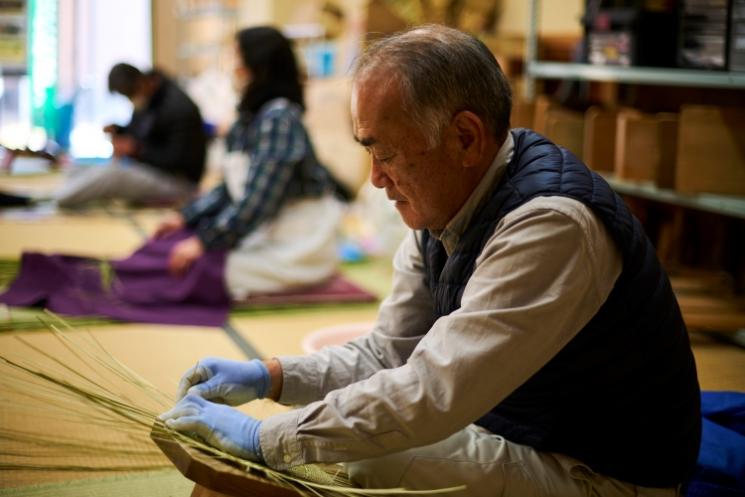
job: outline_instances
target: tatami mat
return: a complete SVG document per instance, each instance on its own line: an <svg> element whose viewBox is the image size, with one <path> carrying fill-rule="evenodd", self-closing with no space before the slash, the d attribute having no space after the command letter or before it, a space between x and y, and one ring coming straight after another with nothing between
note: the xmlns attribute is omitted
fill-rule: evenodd
<svg viewBox="0 0 745 497"><path fill-rule="evenodd" d="M119 359L163 390L173 392L182 373L201 357L213 355L237 359L245 358L241 352L224 332L218 329L190 327L174 327L150 325L113 325L91 330L92 334ZM317 329L347 323L368 322L374 320L377 310L375 305L362 308L314 309L292 312L278 312L237 317L232 319L233 326L242 337L250 342L263 357L303 353L301 343L306 336ZM708 390L745 390L745 351L720 343L705 336L694 334L692 341L698 365L702 388ZM18 333L0 336L0 350L9 355L18 355L24 348L13 336L23 336L31 342L65 360L69 353L60 348L55 339L46 333ZM90 478L90 474L19 472L0 474L0 488L25 486L35 483L51 483L83 477ZM250 403L244 410L255 416L263 417L285 409L267 401ZM0 416L4 427L13 422L21 428L40 427L39 421L32 417L18 418L3 411ZM68 495L51 485L52 493L31 493L37 489L29 487L1 495ZM139 488L140 480L138 474L129 474L122 481L122 489ZM70 483L71 488L100 488L87 480ZM115 480L103 479L101 485L105 488ZM50 429L54 425L44 424L44 429Z"/></svg>
<svg viewBox="0 0 745 497"><path fill-rule="evenodd" d="M0 496L9 497L134 497L140 496L155 497L188 497L193 489L194 484L181 475L177 469L169 469L97 478L78 480L59 483L51 483L12 488L0 489Z"/></svg>
<svg viewBox="0 0 745 497"><path fill-rule="evenodd" d="M141 234L148 237L152 235L165 217L165 216L174 211L171 209L167 209L140 209L130 211L131 219L141 232Z"/></svg>
<svg viewBox="0 0 745 497"><path fill-rule="evenodd" d="M729 390L745 392L745 349L721 342L711 337L697 333L691 333L691 343L696 360L699 380L702 390Z"/></svg>
<svg viewBox="0 0 745 497"><path fill-rule="evenodd" d="M39 197L50 197L56 189L60 187L64 180L64 174L60 172L48 172L50 173L9 175L0 174L0 190L9 193Z"/></svg>
<svg viewBox="0 0 745 497"><path fill-rule="evenodd" d="M20 258L22 251L39 251L47 253L62 253L85 256L108 257L122 257L128 255L143 243L142 235L133 227L132 221L125 216L114 216L104 213L95 213L75 215L71 214L53 214L45 215L31 212L27 215L3 216L0 220L0 258Z"/></svg>
<svg viewBox="0 0 745 497"><path fill-rule="evenodd" d="M174 395L181 375L204 356L213 355L242 360L244 355L221 329L210 328L140 325L120 325L91 329L90 333L116 358L169 395ZM19 402L6 404L0 413L0 424L4 429L42 434L48 437L82 437L95 440L106 446L123 447L128 446L118 434L95 425L86 425L57 418L41 410L18 409ZM51 365L61 378L66 375L61 368L27 347L15 337L21 337L33 345L88 376L92 375L85 364L62 345L50 332L3 334L0 338L0 350L3 356L35 364ZM36 463L87 466L104 463L116 466L170 466L153 445L153 454L132 456L117 455L97 456L92 460L92 456L50 453L45 447L41 456L33 459ZM0 472L0 488L24 486L37 483L52 482L91 477L91 473L81 473L17 470ZM270 402L263 401L249 404L242 409L257 417L263 417L285 409ZM119 384L118 389L128 394L135 404L159 410L140 390ZM6 376L0 389L5 397L18 399L22 392L15 391ZM0 458L0 465L19 462L11 457ZM85 333L76 330L72 336L84 337ZM24 446L22 451L28 454L28 447ZM27 400L21 405L30 405Z"/></svg>
<svg viewBox="0 0 745 497"><path fill-rule="evenodd" d="M231 318L231 323L238 333L252 344L262 357L268 358L274 356L303 354L302 341L308 334L320 328L339 325L345 323L369 322L374 320L377 314L377 308L374 304L363 308L347 309L311 309L301 312L288 312L272 314L240 316Z"/></svg>

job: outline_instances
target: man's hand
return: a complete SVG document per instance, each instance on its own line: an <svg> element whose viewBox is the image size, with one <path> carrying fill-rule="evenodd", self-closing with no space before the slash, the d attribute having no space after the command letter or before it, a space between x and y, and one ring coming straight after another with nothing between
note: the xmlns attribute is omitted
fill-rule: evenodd
<svg viewBox="0 0 745 497"><path fill-rule="evenodd" d="M117 132L120 128L118 125L114 124L109 124L103 127L103 132L106 133L112 134Z"/></svg>
<svg viewBox="0 0 745 497"><path fill-rule="evenodd" d="M169 256L168 267L171 274L178 276L183 275L194 263L198 259L204 254L205 250L200 239L194 235L174 245Z"/></svg>
<svg viewBox="0 0 745 497"><path fill-rule="evenodd" d="M159 418L164 421L167 426L179 432L194 432L212 446L223 450L229 453L243 458L259 462L263 460L260 445L260 430L261 422L230 407L210 402L196 395L188 395L182 399L169 411L160 415Z"/></svg>
<svg viewBox="0 0 745 497"><path fill-rule="evenodd" d="M160 223L152 237L156 239L163 238L185 227L185 221L183 216L177 212L172 212L167 215Z"/></svg>
<svg viewBox="0 0 745 497"><path fill-rule="evenodd" d="M134 156L137 152L139 148L138 142L132 137L124 135L112 137L113 153L115 157Z"/></svg>
<svg viewBox="0 0 745 497"><path fill-rule="evenodd" d="M256 359L249 361L238 361L213 357L209 357L199 361L183 375L180 381L177 394L177 399L181 399L188 394L228 405L238 405L267 396L271 389L271 380L269 371L263 363Z"/></svg>

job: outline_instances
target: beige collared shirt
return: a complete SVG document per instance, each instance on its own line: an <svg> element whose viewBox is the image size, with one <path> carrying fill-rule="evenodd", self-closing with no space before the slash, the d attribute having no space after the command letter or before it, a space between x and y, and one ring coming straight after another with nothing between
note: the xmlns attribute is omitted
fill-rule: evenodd
<svg viewBox="0 0 745 497"><path fill-rule="evenodd" d="M369 458L439 441L471 424L510 394L555 356L595 314L611 291L622 267L621 255L598 218L582 203L563 197L537 197L502 218L475 263L475 269L464 290L459 310L434 321L431 294L425 285L422 260L415 232L410 232L395 255L392 294L382 303L373 332L344 346L330 347L310 356L279 358L283 369L282 403L305 406L264 420L260 433L263 456L269 465L280 469L308 462L340 462ZM470 198L439 236L449 254L478 208L499 181L515 147L510 135Z"/></svg>

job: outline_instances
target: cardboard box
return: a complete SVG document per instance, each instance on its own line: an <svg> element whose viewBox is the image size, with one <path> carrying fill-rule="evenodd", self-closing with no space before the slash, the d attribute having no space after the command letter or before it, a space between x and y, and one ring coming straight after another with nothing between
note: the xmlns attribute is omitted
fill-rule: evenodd
<svg viewBox="0 0 745 497"><path fill-rule="evenodd" d="M675 179L675 187L679 192L692 193L705 192L726 194L745 195L745 109L740 108L696 105L685 105L681 107Z"/></svg>
<svg viewBox="0 0 745 497"><path fill-rule="evenodd" d="M548 112L559 107L556 103L551 100L547 95L540 95L535 98L534 107L534 116L532 129L539 134L546 135L546 127Z"/></svg>
<svg viewBox="0 0 745 497"><path fill-rule="evenodd" d="M658 134L660 146L659 151L660 155L658 167L656 171L656 182L657 186L671 189L675 187L676 159L678 142L679 122L679 118L677 114L671 113L657 113L658 130Z"/></svg>
<svg viewBox="0 0 745 497"><path fill-rule="evenodd" d="M673 114L660 114L656 115L644 114L631 110L625 110L618 113L616 133L615 173L618 178L643 182L650 182L662 187L670 188L674 185L677 124L677 116Z"/></svg>
<svg viewBox="0 0 745 497"><path fill-rule="evenodd" d="M518 100L513 103L510 123L512 128L533 128L535 112L535 103Z"/></svg>
<svg viewBox="0 0 745 497"><path fill-rule="evenodd" d="M581 113L564 109L557 109L555 108L548 111L546 115L545 136L555 143L569 150L581 160L583 151L584 129L584 115Z"/></svg>
<svg viewBox="0 0 745 497"><path fill-rule="evenodd" d="M583 157L584 163L596 171L613 171L615 159L616 137L616 129L618 114L617 110L608 110L601 107L593 106L586 111L585 116Z"/></svg>

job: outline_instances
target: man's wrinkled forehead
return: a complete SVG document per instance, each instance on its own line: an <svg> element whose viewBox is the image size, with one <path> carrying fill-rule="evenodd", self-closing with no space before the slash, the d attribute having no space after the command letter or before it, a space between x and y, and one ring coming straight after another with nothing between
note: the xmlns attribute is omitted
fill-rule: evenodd
<svg viewBox="0 0 745 497"><path fill-rule="evenodd" d="M356 78L353 85L351 100L351 110L353 121L353 131L355 139L361 144L366 146L374 144L375 137L367 135L369 131L381 125L403 118L402 106L399 85L391 78L378 73Z"/></svg>

